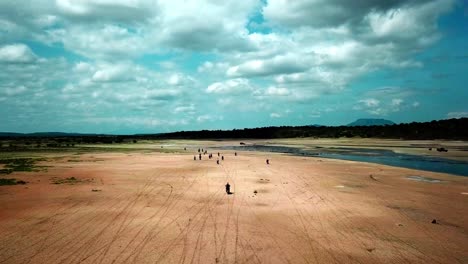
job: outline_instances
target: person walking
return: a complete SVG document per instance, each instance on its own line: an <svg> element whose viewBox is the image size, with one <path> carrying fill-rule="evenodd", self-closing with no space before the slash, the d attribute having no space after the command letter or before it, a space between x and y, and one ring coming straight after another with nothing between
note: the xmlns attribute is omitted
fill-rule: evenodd
<svg viewBox="0 0 468 264"><path fill-rule="evenodd" d="M227 194L231 194L230 187L230 185L228 181L226 185L225 184L226 192Z"/></svg>

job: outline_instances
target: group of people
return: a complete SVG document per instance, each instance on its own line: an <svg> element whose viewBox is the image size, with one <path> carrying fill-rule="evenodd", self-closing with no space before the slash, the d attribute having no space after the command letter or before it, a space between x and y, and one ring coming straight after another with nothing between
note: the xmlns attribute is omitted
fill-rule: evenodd
<svg viewBox="0 0 468 264"><path fill-rule="evenodd" d="M210 159L214 158L212 153L208 153L206 149L200 148L198 150L198 157L200 161L202 158L202 154L204 155L208 154L208 157ZM230 189L231 186L228 181L226 185L225 184L226 192L229 195L233 194ZM224 161L224 156L222 155L218 152L217 154L219 158L220 156L221 158L221 160ZM269 165L270 163L269 159L266 159L266 164ZM217 162L218 166L220 163L220 161L218 157ZM196 154L194 157L194 160L197 160ZM234 155L237 156L237 152L235 152ZM185 147L184 150L186 149Z"/></svg>
<svg viewBox="0 0 468 264"><path fill-rule="evenodd" d="M204 155L208 154L208 156L209 159L211 159L213 158L213 154L211 153L206 152L208 151L202 148L199 148L198 151L198 159L201 160L202 160L202 154ZM222 155L219 152L217 153L218 157L222 157L221 158L221 160L224 161L224 156ZM197 156L195 154L193 160L197 160ZM219 158L217 160L217 164L219 165L220 163ZM237 156L237 152L234 152L235 156ZM186 149L185 147L184 149Z"/></svg>

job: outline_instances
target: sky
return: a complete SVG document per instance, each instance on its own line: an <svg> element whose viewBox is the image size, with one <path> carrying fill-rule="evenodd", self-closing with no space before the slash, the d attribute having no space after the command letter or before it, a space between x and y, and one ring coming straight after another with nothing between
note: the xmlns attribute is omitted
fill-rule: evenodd
<svg viewBox="0 0 468 264"><path fill-rule="evenodd" d="M464 0L363 0L359 1L339 0L111 0L0 0L0 131L29 133L47 131L124 134L169 132L182 130L221 129L289 125L343 125L360 118L383 118L399 123L468 117L468 3Z"/></svg>

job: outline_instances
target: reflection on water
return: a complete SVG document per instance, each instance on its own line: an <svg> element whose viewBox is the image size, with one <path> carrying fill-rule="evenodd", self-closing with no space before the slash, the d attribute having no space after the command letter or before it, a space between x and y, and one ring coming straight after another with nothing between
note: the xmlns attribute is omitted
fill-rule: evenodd
<svg viewBox="0 0 468 264"><path fill-rule="evenodd" d="M284 153L300 156L313 156L327 158L347 160L353 161L368 162L407 168L445 173L468 176L468 163L466 162L433 157L412 155L396 153L390 150L372 149L340 148L321 148L311 149L295 147L264 145L246 145L244 146L228 146L220 147L220 149L240 150L251 151L271 152Z"/></svg>

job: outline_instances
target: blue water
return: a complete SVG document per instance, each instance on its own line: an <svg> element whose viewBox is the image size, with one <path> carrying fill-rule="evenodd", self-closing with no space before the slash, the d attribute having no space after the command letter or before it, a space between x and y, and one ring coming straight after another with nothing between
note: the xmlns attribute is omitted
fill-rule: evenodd
<svg viewBox="0 0 468 264"><path fill-rule="evenodd" d="M335 159L374 163L413 169L453 174L463 176L468 176L468 162L458 161L435 157L413 155L396 153L390 150L370 149L340 148L329 148L321 150L319 149L312 150L293 147L258 145L249 145L245 146L232 146L220 147L223 149L270 152L286 153L298 156L310 156Z"/></svg>

